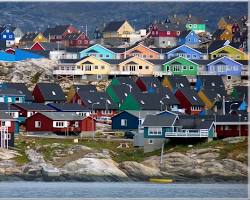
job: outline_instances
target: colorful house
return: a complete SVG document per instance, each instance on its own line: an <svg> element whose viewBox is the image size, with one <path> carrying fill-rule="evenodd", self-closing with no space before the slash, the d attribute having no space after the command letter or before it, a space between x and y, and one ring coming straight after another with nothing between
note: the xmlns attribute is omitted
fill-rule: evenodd
<svg viewBox="0 0 250 200"><path fill-rule="evenodd" d="M243 65L240 63L228 57L224 56L224 57L219 58L211 62L207 65L207 73L210 74L215 75L232 76L241 76L241 73Z"/></svg>
<svg viewBox="0 0 250 200"><path fill-rule="evenodd" d="M3 112L0 112L0 136L1 134L0 141L0 148L5 148L14 147L14 138L15 128L15 124L17 120L12 118L11 116Z"/></svg>
<svg viewBox="0 0 250 200"><path fill-rule="evenodd" d="M99 44L95 44L95 45L88 47L90 48L85 49L80 52L80 58L82 58L88 56L93 56L95 57L103 60L108 59L116 59L116 53L110 50Z"/></svg>
<svg viewBox="0 0 250 200"><path fill-rule="evenodd" d="M192 89L188 88L178 88L176 92L175 93L176 98L179 100L181 108L185 109L185 113L193 115L199 115L202 110L203 110L205 105L204 105L203 101L199 98L198 94Z"/></svg>
<svg viewBox="0 0 250 200"><path fill-rule="evenodd" d="M110 74L110 64L105 61L95 57L95 56L92 55L84 58L75 64L76 68L75 72L76 71L77 71L81 72L76 74L81 75L82 75L82 79L93 80L97 80L108 79L108 75Z"/></svg>
<svg viewBox="0 0 250 200"><path fill-rule="evenodd" d="M25 45L30 43L41 42L48 42L47 38L41 33L37 32L27 32L27 33L23 35L19 42L20 45Z"/></svg>
<svg viewBox="0 0 250 200"><path fill-rule="evenodd" d="M4 89L0 89L0 103L24 103L25 101L25 95L22 91L14 89L2 88Z"/></svg>
<svg viewBox="0 0 250 200"><path fill-rule="evenodd" d="M80 116L78 115L73 112L39 112L26 119L26 131L29 132L37 132L42 134L45 133L55 133L67 135L71 134L76 135L80 134L82 132L91 131L91 132L96 130L96 121L90 117L86 117Z"/></svg>
<svg viewBox="0 0 250 200"><path fill-rule="evenodd" d="M66 35L63 40L64 46L67 47L85 48L87 48L89 45L90 40L89 39L85 33L80 31L76 33L71 33Z"/></svg>
<svg viewBox="0 0 250 200"><path fill-rule="evenodd" d="M104 28L102 32L102 35L105 40L110 40L129 41L129 35L135 32L134 28L131 25L127 20L123 20L125 21L114 21L107 24Z"/></svg>
<svg viewBox="0 0 250 200"><path fill-rule="evenodd" d="M177 45L177 38L179 30L177 26L173 24L169 23L161 24L163 23L154 23L150 29L150 35L154 40L154 45L157 47L164 48L169 47L173 47Z"/></svg>
<svg viewBox="0 0 250 200"><path fill-rule="evenodd" d="M32 94L34 98L36 103L62 103L66 102L65 94L59 84L55 83L37 83L34 89Z"/></svg>
<svg viewBox="0 0 250 200"><path fill-rule="evenodd" d="M88 109L91 110L91 116L97 120L106 119L110 118L116 114L118 109L118 105L114 102L112 100L108 95L106 92L93 92L83 91L79 90L74 96L71 101L71 103L76 103L83 106Z"/></svg>
<svg viewBox="0 0 250 200"><path fill-rule="evenodd" d="M188 59L197 60L205 59L206 57L206 55L202 52L200 51L190 47L184 44L185 45L182 45L171 50L166 53L166 58L169 59L181 56L182 57L184 57Z"/></svg>
<svg viewBox="0 0 250 200"><path fill-rule="evenodd" d="M200 43L200 39L198 35L193 31L191 30L186 30L188 31L183 31L178 37L178 45L182 45L185 44L191 47L198 47Z"/></svg>
<svg viewBox="0 0 250 200"><path fill-rule="evenodd" d="M15 44L15 36L13 32L12 33L12 29L6 26L1 26L0 29L0 40L5 41L6 45L6 47L9 47Z"/></svg>
<svg viewBox="0 0 250 200"><path fill-rule="evenodd" d="M232 41L233 36L232 32L231 32L227 29L217 29L213 34L212 36L213 40L227 40Z"/></svg>
<svg viewBox="0 0 250 200"><path fill-rule="evenodd" d="M74 33L78 33L78 31L74 26L70 25L58 25L54 27L49 27L44 31L43 35L47 38L49 42L62 42L65 37L69 34Z"/></svg>
<svg viewBox="0 0 250 200"><path fill-rule="evenodd" d="M129 50L125 50L125 52L121 54L120 55L121 60L123 58L135 56L137 56L141 58L150 60L151 59L159 59L161 58L159 53L150 48L147 47L142 44L140 44L136 46L128 49Z"/></svg>
<svg viewBox="0 0 250 200"><path fill-rule="evenodd" d="M221 17L217 25L218 27L218 29L226 29L230 31L231 33L232 31L232 25L237 21L235 17L233 16L224 16L222 17Z"/></svg>
<svg viewBox="0 0 250 200"><path fill-rule="evenodd" d="M190 60L183 57L177 57L163 64L163 71L166 72L170 72L174 75L182 75L193 76L198 74L199 70L199 64L195 63L195 62Z"/></svg>
<svg viewBox="0 0 250 200"><path fill-rule="evenodd" d="M248 55L242 51L239 51L241 50L235 48L230 45L226 45L209 53L210 54L210 58L213 59L217 58L218 57L222 57L226 56L231 58L235 60L246 60L248 59Z"/></svg>
<svg viewBox="0 0 250 200"><path fill-rule="evenodd" d="M120 64L119 62L118 69L119 73L123 75L135 75L140 76L147 75L149 76L154 74L154 64L147 60L140 58L136 56L129 58L124 61L123 60Z"/></svg>

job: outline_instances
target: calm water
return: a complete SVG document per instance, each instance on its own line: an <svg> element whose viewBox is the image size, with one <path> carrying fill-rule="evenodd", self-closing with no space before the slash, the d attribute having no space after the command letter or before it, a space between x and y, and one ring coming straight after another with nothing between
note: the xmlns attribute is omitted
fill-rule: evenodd
<svg viewBox="0 0 250 200"><path fill-rule="evenodd" d="M128 182L124 183L100 183L96 182L92 183L76 182L0 182L0 198L26 198L30 197L37 198L49 198L53 197L58 198L62 197L69 198L87 198L110 197L114 197L121 198L125 197L130 198L146 198L144 197L153 198L182 198L193 197L201 198L199 197L237 198L247 198L247 184L156 184L139 182L141 183Z"/></svg>

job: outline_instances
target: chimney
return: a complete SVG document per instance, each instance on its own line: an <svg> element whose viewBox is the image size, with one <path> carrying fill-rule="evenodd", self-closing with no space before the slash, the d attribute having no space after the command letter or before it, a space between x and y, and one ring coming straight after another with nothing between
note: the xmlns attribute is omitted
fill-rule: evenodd
<svg viewBox="0 0 250 200"><path fill-rule="evenodd" d="M188 18L192 18L192 15L190 14L189 13Z"/></svg>
<svg viewBox="0 0 250 200"><path fill-rule="evenodd" d="M174 14L174 18L178 17L176 16L178 15Z"/></svg>

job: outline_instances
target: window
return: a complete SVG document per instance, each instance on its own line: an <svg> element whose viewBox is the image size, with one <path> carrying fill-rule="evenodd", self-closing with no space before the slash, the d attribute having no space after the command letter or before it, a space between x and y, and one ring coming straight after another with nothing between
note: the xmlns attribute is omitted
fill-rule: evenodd
<svg viewBox="0 0 250 200"><path fill-rule="evenodd" d="M139 69L142 69L142 66L139 66Z"/></svg>
<svg viewBox="0 0 250 200"><path fill-rule="evenodd" d="M15 97L15 102L20 102L20 98L19 97Z"/></svg>
<svg viewBox="0 0 250 200"><path fill-rule="evenodd" d="M12 39L12 35L9 35L9 38Z"/></svg>
<svg viewBox="0 0 250 200"><path fill-rule="evenodd" d="M149 69L149 66L144 67L147 69Z"/></svg>
<svg viewBox="0 0 250 200"><path fill-rule="evenodd" d="M167 35L170 35L170 31L167 31Z"/></svg>
<svg viewBox="0 0 250 200"><path fill-rule="evenodd" d="M86 65L85 67L85 71L91 71L91 65Z"/></svg>
<svg viewBox="0 0 250 200"><path fill-rule="evenodd" d="M186 70L186 66L183 66L183 70Z"/></svg>
<svg viewBox="0 0 250 200"><path fill-rule="evenodd" d="M190 66L190 70L193 70L195 68L192 66Z"/></svg>
<svg viewBox="0 0 250 200"><path fill-rule="evenodd" d="M98 80L102 79L102 75L97 75L97 80Z"/></svg>
<svg viewBox="0 0 250 200"><path fill-rule="evenodd" d="M153 144L153 140L151 139L149 139L148 142L149 144Z"/></svg>
<svg viewBox="0 0 250 200"><path fill-rule="evenodd" d="M98 66L95 66L95 69L98 69Z"/></svg>
<svg viewBox="0 0 250 200"><path fill-rule="evenodd" d="M41 121L35 121L35 128L41 128Z"/></svg>
<svg viewBox="0 0 250 200"><path fill-rule="evenodd" d="M77 121L76 120L75 125L76 128L79 127L79 122Z"/></svg>
<svg viewBox="0 0 250 200"><path fill-rule="evenodd" d="M4 102L4 97L0 97L0 102Z"/></svg>
<svg viewBox="0 0 250 200"><path fill-rule="evenodd" d="M151 128L151 126L148 130L149 134L148 132L148 135L162 135L162 129L160 128Z"/></svg>
<svg viewBox="0 0 250 200"><path fill-rule="evenodd" d="M150 55L150 58L153 58L153 55Z"/></svg>
<svg viewBox="0 0 250 200"><path fill-rule="evenodd" d="M236 55L236 59L240 59L240 55Z"/></svg>
<svg viewBox="0 0 250 200"><path fill-rule="evenodd" d="M5 127L6 124L5 121L2 121L1 124L2 127Z"/></svg>
<svg viewBox="0 0 250 200"><path fill-rule="evenodd" d="M105 69L105 67L103 66L101 66L101 69Z"/></svg>
<svg viewBox="0 0 250 200"><path fill-rule="evenodd" d="M6 38L6 35L3 35L3 38Z"/></svg>
<svg viewBox="0 0 250 200"><path fill-rule="evenodd" d="M121 126L127 126L127 119L121 119Z"/></svg>
<svg viewBox="0 0 250 200"><path fill-rule="evenodd" d="M109 55L106 55L106 58L109 58Z"/></svg>
<svg viewBox="0 0 250 200"><path fill-rule="evenodd" d="M61 128L65 127L64 126L64 122L62 121L55 121L54 123L54 127Z"/></svg>
<svg viewBox="0 0 250 200"><path fill-rule="evenodd" d="M191 39L189 37L188 41L191 42Z"/></svg>
<svg viewBox="0 0 250 200"><path fill-rule="evenodd" d="M12 102L12 100L9 96L8 98L8 102Z"/></svg>
<svg viewBox="0 0 250 200"><path fill-rule="evenodd" d="M101 54L98 56L101 58L104 56Z"/></svg>

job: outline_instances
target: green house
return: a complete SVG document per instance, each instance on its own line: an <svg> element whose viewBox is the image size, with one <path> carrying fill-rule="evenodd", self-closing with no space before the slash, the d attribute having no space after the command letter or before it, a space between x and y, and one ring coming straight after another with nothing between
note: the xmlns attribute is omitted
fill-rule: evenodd
<svg viewBox="0 0 250 200"><path fill-rule="evenodd" d="M188 59L181 57L177 57L163 64L163 71L166 72L172 72L173 75L187 75L194 76L198 74L198 72L199 64L196 63Z"/></svg>
<svg viewBox="0 0 250 200"><path fill-rule="evenodd" d="M195 32L196 33L205 32L206 26L205 24L193 24L187 23L186 26L187 30L191 30Z"/></svg>

